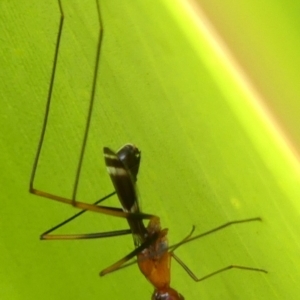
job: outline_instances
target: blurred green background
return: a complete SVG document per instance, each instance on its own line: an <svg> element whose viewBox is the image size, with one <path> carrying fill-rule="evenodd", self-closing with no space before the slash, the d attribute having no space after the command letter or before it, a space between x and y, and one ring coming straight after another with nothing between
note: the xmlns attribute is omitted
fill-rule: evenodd
<svg viewBox="0 0 300 300"><path fill-rule="evenodd" d="M174 262L172 266L172 286L189 299L296 299L300 297L299 278L300 189L299 184L299 55L299 3L288 1L249 2L211 1L138 0L129 2L99 0L104 24L104 36L94 110L78 197L82 201L91 202L112 191L112 186L106 173L102 152L103 145L116 150L126 142L136 143L143 152L138 185L143 211L160 215L163 227L168 227L170 244L181 240L195 224L197 234L232 220L261 216L264 222L245 224L226 229L178 249L177 254L199 277L232 263L267 269L269 274L232 270L197 284ZM150 299L153 289L134 266L101 278L97 275L100 271L132 250L133 245L131 236L101 240L81 241L39 241L39 234L75 213L76 209L28 194L30 175L44 115L60 15L57 1L13 1L0 2L0 78L1 102L0 135L1 151L0 268L0 299ZM36 188L70 198L88 108L99 25L94 0L62 0L65 13L65 23L48 128L36 179ZM64 228L60 232L92 232L126 228L126 221L89 213ZM117 199L110 199L108 205L118 205Z"/></svg>

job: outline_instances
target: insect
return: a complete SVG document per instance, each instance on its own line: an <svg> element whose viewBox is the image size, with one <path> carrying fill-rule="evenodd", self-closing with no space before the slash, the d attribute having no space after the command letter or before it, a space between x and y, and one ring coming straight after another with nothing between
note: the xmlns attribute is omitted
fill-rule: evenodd
<svg viewBox="0 0 300 300"><path fill-rule="evenodd" d="M107 268L101 271L100 275L103 276L119 269L128 261L137 255L137 263L141 271L155 289L151 299L158 300L162 299L177 300L185 298L170 286L170 272L171 258L173 257L195 281L200 281L222 272L234 268L267 273L265 270L251 267L232 265L223 268L201 278L197 278L192 272L174 252L179 247L194 240L217 231L234 224L256 221L260 221L260 218L254 218L229 222L204 233L192 237L194 226L191 233L181 241L173 246L169 247L167 237L168 229L161 229L159 217L151 214L145 214L140 211L135 186L140 163L140 150L131 144L126 144L117 153L106 147L104 147L105 164L123 209L118 208L101 206L94 204L87 204L37 190L33 186L31 181L30 192L37 195L61 202L69 204L84 210L78 214L54 227L41 235L41 239L80 239L99 238L111 236L117 236L125 234L132 234L134 242L135 249L123 258ZM65 235L50 235L51 232L77 217L86 210L97 212L127 219L130 230L122 230L102 233ZM149 219L149 223L146 228L143 222L144 219Z"/></svg>
<svg viewBox="0 0 300 300"><path fill-rule="evenodd" d="M115 191L92 204L81 202L76 200L77 191L89 128L94 100L102 39L102 26L100 26L94 73L89 112L77 169L73 191L71 199L52 194L35 188L34 182L47 125L49 115L57 61L64 20L63 8L60 0L58 0L61 15L52 71L43 125L30 181L30 193L73 206L82 210L75 215L43 233L40 239L83 239L100 238L132 234L135 249L110 266L100 272L101 277L132 264L132 259L136 258L136 263L143 274L154 287L154 291L151 300L176 300L185 299L182 295L170 286L170 273L171 259L174 258L193 279L198 282L217 274L233 268L267 273L265 270L251 267L231 265L200 278L193 273L175 253L175 250L185 244L232 225L262 220L259 217L229 222L204 233L193 236L194 226L188 235L176 244L169 246L167 237L168 229L161 229L160 218L155 215L141 212L135 187L140 164L141 154L138 148L131 144L126 144L116 152L106 147L103 149L106 167L114 187ZM129 228L115 231L85 234L70 234L58 235L51 233L78 217L87 211L91 211L126 219ZM123 208L103 206L99 204L116 193ZM99 24L101 24L100 6L96 0L99 20ZM144 220L149 220L148 226L144 226Z"/></svg>

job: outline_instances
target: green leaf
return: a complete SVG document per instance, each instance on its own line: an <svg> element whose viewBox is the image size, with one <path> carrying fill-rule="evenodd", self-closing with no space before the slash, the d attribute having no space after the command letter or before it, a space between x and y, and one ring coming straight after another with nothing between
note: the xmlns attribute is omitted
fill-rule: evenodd
<svg viewBox="0 0 300 300"><path fill-rule="evenodd" d="M200 277L231 264L267 269L268 274L248 271L231 270L198 283L194 282L176 262L172 263L171 285L188 299L297 299L300 295L298 284L299 271L300 197L298 148L299 142L299 83L299 23L296 4L287 2L204 3L163 0L159 1L140 0L132 2L104 1L100 2L104 36L92 120L78 195L81 201L92 202L112 191L112 185L106 173L102 152L104 145L116 149L128 142L134 143L143 151L138 183L143 212L159 215L163 226L169 228L170 245L179 242L196 225L196 234L206 231L229 221L261 216L263 221L236 225L182 246L175 253ZM92 241L40 241L38 235L77 212L74 208L29 194L29 181L45 110L60 16L57 1L42 2L32 0L27 2L13 1L0 3L0 30L1 34L0 63L1 108L0 129L1 153L0 158L2 203L0 213L1 235L0 299L150 299L153 289L134 265L101 279L97 273L130 252L134 247L130 236ZM65 20L47 131L35 183L37 188L66 197L71 197L90 99L99 25L94 1L66 1L62 2L65 14ZM107 231L128 228L126 221L93 213L86 214L59 231L66 233ZM106 204L120 207L115 197Z"/></svg>

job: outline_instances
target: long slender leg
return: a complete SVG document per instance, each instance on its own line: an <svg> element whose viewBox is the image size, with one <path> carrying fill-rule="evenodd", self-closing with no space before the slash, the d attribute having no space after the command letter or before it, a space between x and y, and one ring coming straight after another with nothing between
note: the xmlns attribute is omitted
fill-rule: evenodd
<svg viewBox="0 0 300 300"><path fill-rule="evenodd" d="M44 240L69 240L88 239L94 239L112 237L116 236L127 235L132 233L130 229L125 229L123 230L119 230L106 232L102 232L83 234L67 234L53 235L49 235L46 230L46 232L41 235L41 239Z"/></svg>
<svg viewBox="0 0 300 300"><path fill-rule="evenodd" d="M267 271L263 269L250 267L235 265L230 265L226 267L220 269L202 277L198 278L177 255L173 253L172 255L175 260L179 263L188 274L191 278L197 282L202 281L208 278L228 270L233 269L238 269L250 271L254 271L259 272L268 273Z"/></svg>
<svg viewBox="0 0 300 300"><path fill-rule="evenodd" d="M131 230L130 229L99 233L77 234L63 234L57 235L49 234L52 232L65 225L76 218L83 214L83 213L87 211L88 210L81 210L80 212L76 214L55 226L48 230L42 234L41 233L40 239L45 240L66 240L83 239L102 238L107 237L118 236L127 234L131 234ZM95 202L94 205L96 205L102 202L111 196L115 194L115 192L114 192Z"/></svg>
<svg viewBox="0 0 300 300"><path fill-rule="evenodd" d="M80 153L76 172L72 195L72 201L75 202L82 166L90 125L95 96L98 71L99 67L100 53L103 35L103 29L99 4L96 0L98 18L99 24L99 31L94 71L90 102L85 130L81 149ZM30 181L30 187L29 191L32 193L34 189L34 181L43 143L48 122L49 115L50 111L53 88L55 79L56 70L60 45L64 22L64 14L62 5L60 0L58 0L58 4L60 12L60 19L59 28L57 36L54 58L51 75L46 105L44 121L42 127L40 139L38 145L37 153L34 162L31 176Z"/></svg>
<svg viewBox="0 0 300 300"><path fill-rule="evenodd" d="M58 224L45 232L41 235L41 239L49 239L44 237L48 236L51 232L52 232L63 226L80 216L88 210L81 210L81 211L75 214L69 218ZM115 192L112 193L102 198L94 203L94 205L96 205L100 203L109 198L115 194Z"/></svg>
<svg viewBox="0 0 300 300"><path fill-rule="evenodd" d="M253 218L241 220L232 221L219 226L201 234L191 237L193 231L184 239L180 242L169 247L172 256L182 267L188 274L191 278L197 282L202 281L206 279L222 272L227 271L231 269L238 269L250 271L254 271L259 272L268 273L266 270L258 268L244 266L236 265L230 265L226 267L220 269L202 277L198 278L191 270L174 252L177 248L185 244L215 232L225 228L231 225L236 224L246 223L256 221L262 221L261 218L257 217L258 218Z"/></svg>
<svg viewBox="0 0 300 300"><path fill-rule="evenodd" d="M131 252L123 258L118 261L112 265L106 268L100 272L100 276L104 276L108 274L118 270L122 268L123 265L123 268L133 264L137 262L135 260L134 262L124 265L124 264L138 254L155 242L156 238L157 240L159 236L159 232L156 232L148 239L138 247L136 248Z"/></svg>
<svg viewBox="0 0 300 300"><path fill-rule="evenodd" d="M170 246L169 249L172 250L173 248L177 248L180 246L195 240L210 234L218 231L235 224L239 224L252 222L257 221L261 221L263 220L259 217L254 217L256 218L252 218L240 220L231 221L219 226L214 228L210 230L195 236L191 237L180 242Z"/></svg>
<svg viewBox="0 0 300 300"><path fill-rule="evenodd" d="M92 87L91 91L90 104L89 108L84 136L83 138L81 150L76 171L74 184L72 196L72 201L75 202L78 188L79 180L82 168L82 164L84 157L85 150L90 126L95 97L96 87L98 75L100 55L101 53L101 48L103 37L103 27L99 4L98 0L96 0L97 11L98 17L99 26L98 41L96 54L94 71Z"/></svg>
<svg viewBox="0 0 300 300"><path fill-rule="evenodd" d="M47 126L50 109L53 89L55 78L57 62L61 39L63 29L64 19L64 15L62 7L61 2L62 1L58 0L58 2L60 13L60 20L59 27L56 44L54 56L54 58L50 81L46 104L44 121L42 127L40 138L38 145L37 152L34 160L33 167L30 180L30 186L29 190L31 194L32 193L35 176L40 156L43 143Z"/></svg>
<svg viewBox="0 0 300 300"><path fill-rule="evenodd" d="M32 191L33 194L50 199L63 203L68 204L80 209L92 211L99 213L100 213L117 217L136 220L151 219L158 216L156 216L151 214L137 213L129 213L125 212L121 209L113 207L109 207L90 204L78 201L73 202L72 200L62 197L41 191L34 189Z"/></svg>

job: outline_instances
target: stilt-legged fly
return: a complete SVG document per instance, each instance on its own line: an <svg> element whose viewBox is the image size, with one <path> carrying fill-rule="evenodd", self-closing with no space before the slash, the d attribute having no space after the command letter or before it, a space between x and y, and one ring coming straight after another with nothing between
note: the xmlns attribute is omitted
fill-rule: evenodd
<svg viewBox="0 0 300 300"><path fill-rule="evenodd" d="M227 227L231 225L262 220L259 218L253 218L229 222L204 233L192 237L194 226L191 233L180 242L170 247L168 245L168 241L167 237L168 229L161 229L159 217L151 214L145 214L140 211L135 185L140 162L140 152L136 147L131 144L126 144L116 153L105 146L104 151L105 163L121 205L123 209L103 206L96 204L89 204L65 198L38 190L33 187L33 183L31 181L30 192L34 194L71 205L84 210L78 214L54 227L41 235L41 239L80 239L99 238L111 236L117 236L132 233L134 242L135 249L123 258L100 272L101 277L107 274L122 268L130 260L137 256L136 261L141 271L155 289L151 299L155 300L164 299L174 300L179 299L185 298L170 286L170 274L171 258L173 257L196 282L201 281L219 273L226 271L233 268L267 273L265 270L251 267L232 265L226 267L200 278L195 275L174 252L176 248L194 240ZM62 235L51 235L50 233L73 219L83 212L87 210L127 219L128 224L130 229L101 233L84 234ZM143 222L144 219L150 219L147 228Z"/></svg>
<svg viewBox="0 0 300 300"><path fill-rule="evenodd" d="M141 212L135 187L140 164L141 153L133 144L127 144L116 152L106 147L103 149L106 167L114 187L115 191L92 204L76 201L77 188L81 170L89 128L95 93L102 37L102 26L100 26L93 81L89 112L75 179L72 198L70 199L39 190L33 185L43 143L49 115L57 61L61 36L64 20L64 16L61 1L58 0L59 7L61 15L52 71L43 126L30 180L30 193L46 198L71 205L82 210L73 216L42 234L40 238L45 240L56 239L82 239L101 238L128 234L132 234L135 248L131 252L115 263L100 272L101 276L118 270L134 263L138 264L140 270L154 288L151 300L175 300L185 298L170 286L170 277L171 259L173 258L179 263L192 279L198 282L217 274L233 268L267 273L267 271L257 268L235 265L230 265L200 278L195 275L174 252L178 247L232 225L262 220L258 217L229 222L201 234L192 236L195 228L184 238L176 244L169 246L167 237L168 229L161 229L160 218L155 215ZM126 219L129 229L106 232L82 234L71 234L57 235L52 232L87 211L90 211ZM98 204L116 193L122 208L104 206ZM100 25L101 21L99 3L96 1ZM149 220L148 225L144 225L143 219ZM136 260L132 262L135 256Z"/></svg>

